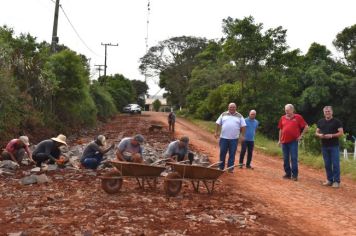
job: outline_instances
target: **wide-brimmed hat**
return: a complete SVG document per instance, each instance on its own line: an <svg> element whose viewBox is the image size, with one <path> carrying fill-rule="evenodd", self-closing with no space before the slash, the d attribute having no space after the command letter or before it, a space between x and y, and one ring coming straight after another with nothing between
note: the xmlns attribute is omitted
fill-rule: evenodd
<svg viewBox="0 0 356 236"><path fill-rule="evenodd" d="M27 146L29 146L30 145L29 140L30 139L26 136L21 136L20 135L19 140L25 144Z"/></svg>
<svg viewBox="0 0 356 236"><path fill-rule="evenodd" d="M98 134L97 139L100 143L102 146L106 146L106 137L103 135L99 135Z"/></svg>
<svg viewBox="0 0 356 236"><path fill-rule="evenodd" d="M138 143L142 144L144 141L144 137L140 134L138 134L134 136L134 141L135 139Z"/></svg>
<svg viewBox="0 0 356 236"><path fill-rule="evenodd" d="M65 145L67 145L66 140L66 136L62 134L60 134L56 137L50 138L53 140L57 142L61 143Z"/></svg>

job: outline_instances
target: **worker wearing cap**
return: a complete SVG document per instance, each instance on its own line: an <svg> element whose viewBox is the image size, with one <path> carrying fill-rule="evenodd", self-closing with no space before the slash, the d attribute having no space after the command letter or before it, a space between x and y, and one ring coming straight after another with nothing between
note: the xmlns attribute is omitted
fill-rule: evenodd
<svg viewBox="0 0 356 236"><path fill-rule="evenodd" d="M105 149L104 149L107 144L106 139L104 135L98 135L95 139L95 140L88 144L84 150L83 154L80 160L81 164L86 168L91 169L95 169L99 166L103 159L103 156L114 147L114 143L109 147Z"/></svg>
<svg viewBox="0 0 356 236"><path fill-rule="evenodd" d="M144 141L144 137L140 134L138 134L133 137L131 137L123 138L118 145L117 148L118 149L116 153L117 159L120 161L136 162L140 163L144 161L142 155L143 149L141 146Z"/></svg>
<svg viewBox="0 0 356 236"><path fill-rule="evenodd" d="M21 136L17 139L13 139L8 143L6 147L3 151L1 155L3 160L11 160L20 164L21 164L22 161L25 155L26 152L28 156L30 160L30 161L34 162L31 155L29 148L29 138L26 136Z"/></svg>
<svg viewBox="0 0 356 236"><path fill-rule="evenodd" d="M168 145L167 149L164 154L163 153L164 158L168 158L175 159L178 161L183 161L187 154L188 154L188 150L189 138L185 136L184 136L177 140L172 142Z"/></svg>
<svg viewBox="0 0 356 236"><path fill-rule="evenodd" d="M35 162L37 167L41 167L42 163L50 159L49 163L52 163L63 164L61 158L61 152L60 147L64 145L67 146L66 140L66 136L62 134L61 134L56 137L54 137L50 139L41 141L36 147L32 154L32 157Z"/></svg>

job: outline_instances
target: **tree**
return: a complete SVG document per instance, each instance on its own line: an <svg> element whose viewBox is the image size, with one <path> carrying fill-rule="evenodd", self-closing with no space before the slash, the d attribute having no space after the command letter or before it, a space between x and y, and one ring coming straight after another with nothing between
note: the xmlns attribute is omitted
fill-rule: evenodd
<svg viewBox="0 0 356 236"><path fill-rule="evenodd" d="M131 83L135 93L135 99L140 106L143 107L144 107L145 103L145 95L147 95L148 89L149 89L147 83L143 81L137 80L131 80Z"/></svg>
<svg viewBox="0 0 356 236"><path fill-rule="evenodd" d="M89 73L86 68L86 64L79 55L69 50L64 50L51 56L46 64L47 70L51 72L55 79L58 83L58 87L54 90L54 112L57 116L60 122L61 122L67 126L74 127L78 127L84 125L94 125L96 120L96 115L97 111L94 102L89 93Z"/></svg>
<svg viewBox="0 0 356 236"><path fill-rule="evenodd" d="M116 106L117 110L121 111L122 110L124 106L132 102L136 102L135 99L135 92L133 87L129 79L125 78L123 75L119 74L115 74L115 75L106 77L106 82L104 86L106 90L110 93L113 99Z"/></svg>
<svg viewBox="0 0 356 236"><path fill-rule="evenodd" d="M263 23L255 24L252 15L241 20L229 17L223 20L223 31L226 36L223 45L225 52L236 67L238 75L236 79L240 79L242 92L244 94L244 85L249 77L256 80L258 77L258 73L262 70L262 66L275 60L275 56L279 56L287 49L286 40L286 31L279 27L275 29L268 29L264 34L262 33Z"/></svg>
<svg viewBox="0 0 356 236"><path fill-rule="evenodd" d="M97 111L97 116L101 119L105 120L110 117L114 115L117 111L114 101L111 95L108 91L106 91L104 87L100 85L97 81L93 81L95 82L90 86L90 93L95 103L98 113Z"/></svg>
<svg viewBox="0 0 356 236"><path fill-rule="evenodd" d="M334 46L340 51L344 53L344 58L355 74L356 72L356 24L346 28L341 32L337 34L336 38L333 42Z"/></svg>
<svg viewBox="0 0 356 236"><path fill-rule="evenodd" d="M161 106L161 104L160 100L156 99L156 101L155 99L152 105L153 105L153 107L154 111L158 112Z"/></svg>
<svg viewBox="0 0 356 236"><path fill-rule="evenodd" d="M171 101L173 105L184 106L185 104L185 99L187 92L188 84L192 70L196 64L195 56L205 48L206 44L206 40L201 38L183 36L179 37L175 37L165 40L150 48L146 55L140 59L141 63L140 67L141 73L149 77L159 76L159 85L167 91L166 98Z"/></svg>

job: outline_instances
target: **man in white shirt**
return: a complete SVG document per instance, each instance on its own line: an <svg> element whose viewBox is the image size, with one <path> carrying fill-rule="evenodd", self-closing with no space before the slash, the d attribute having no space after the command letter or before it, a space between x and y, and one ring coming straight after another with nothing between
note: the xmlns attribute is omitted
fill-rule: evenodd
<svg viewBox="0 0 356 236"><path fill-rule="evenodd" d="M220 163L219 167L222 171L225 167L225 162L227 151L229 151L228 167L234 166L236 150L237 150L238 140L241 133L240 141L244 141L244 136L246 124L244 117L240 113L236 112L237 107L235 103L230 103L228 107L228 111L222 113L217 120L216 123L215 137L218 138L219 129L221 128L219 144L220 148L220 159L221 163ZM232 173L233 169L232 167L229 171Z"/></svg>

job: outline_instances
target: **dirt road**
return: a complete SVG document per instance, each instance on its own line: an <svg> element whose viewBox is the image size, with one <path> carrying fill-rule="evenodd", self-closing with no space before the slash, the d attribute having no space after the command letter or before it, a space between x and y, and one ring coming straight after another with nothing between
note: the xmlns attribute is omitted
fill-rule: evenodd
<svg viewBox="0 0 356 236"><path fill-rule="evenodd" d="M255 204L255 209L264 214L270 215L280 220L281 224L286 223L280 226L290 229L289 234L316 235L356 235L356 183L343 177L341 188L337 189L321 186L321 182L325 179L325 174L322 170L317 170L301 165L300 166L300 173L298 182L282 179L283 171L283 164L280 158L267 156L257 152L253 156L253 162L254 170L242 169L236 169L235 174L225 175L223 181L224 185L231 186L234 192L249 200ZM184 119L178 118L176 124L176 135L186 135L190 137L192 145L200 151L209 155L211 161L218 161L219 148L218 147L218 142L213 135L197 127ZM149 119L166 123L166 114L160 113L146 113Z"/></svg>

